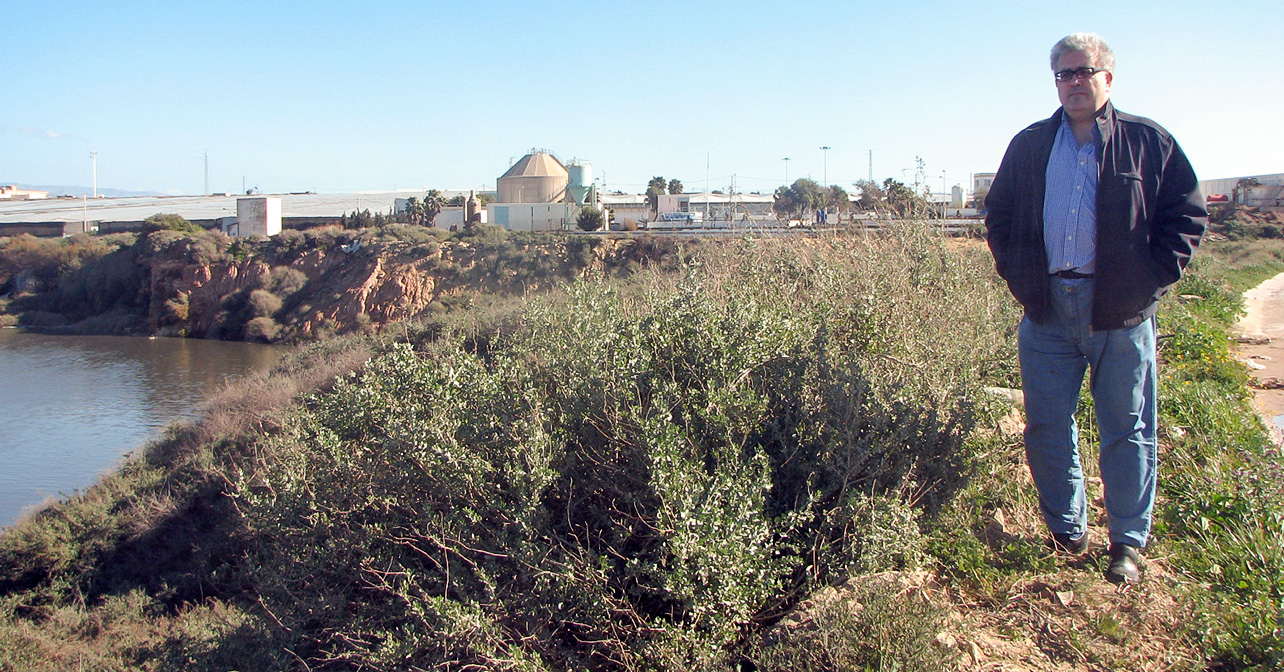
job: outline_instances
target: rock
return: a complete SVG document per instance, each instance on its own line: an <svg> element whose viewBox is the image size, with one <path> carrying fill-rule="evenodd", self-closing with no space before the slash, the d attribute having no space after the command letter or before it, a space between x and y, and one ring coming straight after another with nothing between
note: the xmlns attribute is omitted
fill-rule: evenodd
<svg viewBox="0 0 1284 672"><path fill-rule="evenodd" d="M1250 381L1250 385L1257 389L1284 389L1284 381L1276 377L1266 377L1259 379L1254 379Z"/></svg>
<svg viewBox="0 0 1284 672"><path fill-rule="evenodd" d="M1024 402L1024 398L1022 390L1009 388L995 387L986 387L982 390L989 394L1007 399L1018 406L1022 406Z"/></svg>
<svg viewBox="0 0 1284 672"><path fill-rule="evenodd" d="M999 431L1006 436L1017 436L1023 434L1025 426L1024 416L1019 409L1014 409L1002 417L998 424Z"/></svg>
<svg viewBox="0 0 1284 672"><path fill-rule="evenodd" d="M984 535L987 542L992 545L997 545L1005 542L1014 537L1006 530L1006 522L1004 513L1002 509L996 509L993 519L987 525L984 531Z"/></svg>

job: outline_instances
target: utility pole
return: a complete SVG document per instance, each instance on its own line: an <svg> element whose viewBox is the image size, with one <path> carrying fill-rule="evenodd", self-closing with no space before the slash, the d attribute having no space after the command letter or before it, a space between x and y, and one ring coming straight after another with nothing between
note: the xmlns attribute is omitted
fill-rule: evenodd
<svg viewBox="0 0 1284 672"><path fill-rule="evenodd" d="M785 183L784 181L785 186L789 186L788 173L788 162L791 160L790 157L784 157L782 160L785 166Z"/></svg>
<svg viewBox="0 0 1284 672"><path fill-rule="evenodd" d="M832 148L829 146L821 146L820 149L822 150L824 159L824 185L827 189L829 185L827 177L827 152Z"/></svg>
<svg viewBox="0 0 1284 672"><path fill-rule="evenodd" d="M97 172L96 167L98 151L92 151L90 152L92 163L92 173L93 195L94 199L98 197L97 180Z"/></svg>
<svg viewBox="0 0 1284 672"><path fill-rule="evenodd" d="M210 193L209 182L209 174L208 151L207 149L204 154L204 195L208 197Z"/></svg>
<svg viewBox="0 0 1284 672"><path fill-rule="evenodd" d="M869 152L869 169L868 167L869 175L868 179L872 183L873 181L872 158L872 148Z"/></svg>
<svg viewBox="0 0 1284 672"><path fill-rule="evenodd" d="M702 226L707 226L710 218L710 187L709 189L710 178L711 152L706 151L706 185L703 196L705 202Z"/></svg>

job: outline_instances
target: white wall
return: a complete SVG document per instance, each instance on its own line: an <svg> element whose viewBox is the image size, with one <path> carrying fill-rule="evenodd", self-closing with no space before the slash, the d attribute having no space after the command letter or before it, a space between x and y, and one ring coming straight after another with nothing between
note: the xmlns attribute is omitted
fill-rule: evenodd
<svg viewBox="0 0 1284 672"><path fill-rule="evenodd" d="M242 237L257 236L273 236L279 234L282 229L281 223L282 209L281 198L274 196L237 198L237 223L235 231L229 232L234 235Z"/></svg>
<svg viewBox="0 0 1284 672"><path fill-rule="evenodd" d="M533 204L510 204L494 203L486 206L487 221L512 231L544 231L567 230L575 227L575 221L582 206L561 203Z"/></svg>

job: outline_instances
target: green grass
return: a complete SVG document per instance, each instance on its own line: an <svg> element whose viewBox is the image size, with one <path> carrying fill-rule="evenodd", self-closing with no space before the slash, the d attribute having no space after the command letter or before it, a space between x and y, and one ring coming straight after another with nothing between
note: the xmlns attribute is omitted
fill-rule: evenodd
<svg viewBox="0 0 1284 672"><path fill-rule="evenodd" d="M1278 241L1263 241L1260 250L1251 250L1236 242L1208 245L1208 260L1195 266L1193 275L1173 291L1204 296L1205 300L1167 304L1164 323L1179 330L1162 351L1167 373L1161 385L1161 411L1166 422L1185 429L1164 461L1161 483L1164 504L1158 516L1164 542L1177 565L1191 581L1189 596L1197 613L1193 631L1200 635L1212 658L1238 669L1275 669L1284 664L1284 513L1284 486L1280 449L1272 443L1252 409L1246 369L1231 357L1228 331L1240 311L1236 301L1242 291L1282 271Z"/></svg>
<svg viewBox="0 0 1284 672"><path fill-rule="evenodd" d="M1284 664L1284 518L1284 484L1280 453L1254 412L1247 369L1232 356L1229 331L1243 311L1241 293L1284 270L1284 244L1275 238L1207 242L1162 307L1159 320L1162 335L1160 398L1161 426L1181 432L1166 432L1171 444L1161 456L1161 503L1155 519L1159 549L1182 574L1185 596L1195 616L1189 633L1203 644L1207 656L1225 669L1275 669Z"/></svg>

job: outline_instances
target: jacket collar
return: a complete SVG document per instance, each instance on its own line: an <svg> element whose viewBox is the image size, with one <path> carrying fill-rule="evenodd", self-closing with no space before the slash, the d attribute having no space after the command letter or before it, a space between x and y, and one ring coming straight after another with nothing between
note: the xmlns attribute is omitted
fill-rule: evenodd
<svg viewBox="0 0 1284 672"><path fill-rule="evenodd" d="M1103 143L1112 136L1117 122L1116 111L1111 101L1107 100L1101 111L1097 115L1096 123Z"/></svg>
<svg viewBox="0 0 1284 672"><path fill-rule="evenodd" d="M1101 111L1097 114L1096 121L1097 127L1103 142L1108 138L1110 138L1117 123L1117 113L1111 101L1107 100ZM1059 129L1064 116L1064 108L1058 108L1049 120L1051 123L1053 137L1055 137L1056 129Z"/></svg>

